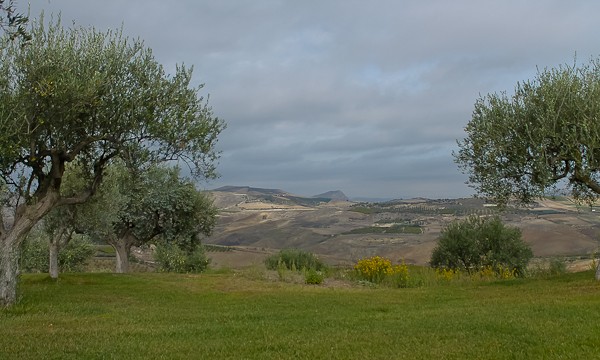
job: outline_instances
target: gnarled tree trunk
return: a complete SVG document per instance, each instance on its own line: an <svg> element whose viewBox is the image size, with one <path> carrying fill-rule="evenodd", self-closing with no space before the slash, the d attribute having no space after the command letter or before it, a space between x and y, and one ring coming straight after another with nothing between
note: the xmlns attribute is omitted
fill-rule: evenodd
<svg viewBox="0 0 600 360"><path fill-rule="evenodd" d="M129 256L131 247L139 241L133 233L132 233L131 229L127 229L122 231L119 237L111 237L106 241L115 249L116 255L116 273L125 273L129 272Z"/></svg>
<svg viewBox="0 0 600 360"><path fill-rule="evenodd" d="M130 245L119 241L111 244L115 250L116 254L116 273L125 273L129 272L129 257Z"/></svg>
<svg viewBox="0 0 600 360"><path fill-rule="evenodd" d="M20 205L17 209L12 228L4 230L0 234L0 306L6 307L15 303L17 299L17 284L19 272L19 254L20 246L35 224L57 204L59 199L58 191L50 190L33 205Z"/></svg>
<svg viewBox="0 0 600 360"><path fill-rule="evenodd" d="M0 306L5 307L15 303L17 298L17 289L19 257L19 246L13 246L14 240L7 237L0 239Z"/></svg>

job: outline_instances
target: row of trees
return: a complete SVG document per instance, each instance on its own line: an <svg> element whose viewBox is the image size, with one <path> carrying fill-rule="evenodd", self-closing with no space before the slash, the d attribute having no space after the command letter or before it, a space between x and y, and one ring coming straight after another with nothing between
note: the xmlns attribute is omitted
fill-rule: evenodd
<svg viewBox="0 0 600 360"><path fill-rule="evenodd" d="M201 87L191 86L192 70L179 65L173 75L168 75L142 41L129 39L119 31L99 31L93 28L63 27L60 20L40 18L30 22L26 38L17 36L11 31L5 31L0 39L0 197L3 205L0 224L0 307L15 303L19 268L19 249L32 228L45 217L44 225L53 236L53 246L59 248L71 232L83 230L107 239L117 250L122 271L126 266L128 246L143 241L158 233L168 237L191 222L200 220L200 232L211 226L212 209L204 212L205 218L182 220L180 207L209 207L209 202L202 196L194 197L192 181L216 177L215 164L220 154L215 149L218 136L225 126L199 94ZM190 180L179 180L179 172L162 164L184 164L190 171ZM160 207L162 201L177 205L164 213L145 211ZM149 177L157 179L162 185L148 188ZM95 198L87 209L75 207ZM108 206L110 211L92 210ZM110 204L102 204L105 198L111 198ZM176 202L184 198L190 201L182 203ZM95 197L102 193L111 195ZM87 217L88 221L77 221Z"/></svg>
<svg viewBox="0 0 600 360"><path fill-rule="evenodd" d="M74 234L85 234L95 242L106 242L115 249L116 259L116 273L128 272L129 266L128 261L131 247L158 241L177 244L190 254L197 250L200 245L200 236L210 234L215 224L217 210L208 196L197 190L192 182L181 177L179 168L163 166L155 164L143 165L139 164L129 165L122 161L115 161L108 168L103 182L94 196L84 204L67 205L53 209L43 220L43 229L49 241L49 271L52 278L58 277L58 256L60 249L67 245ZM81 167L75 165L67 169L61 190L65 196L72 192L80 192L85 186L85 181L81 180Z"/></svg>

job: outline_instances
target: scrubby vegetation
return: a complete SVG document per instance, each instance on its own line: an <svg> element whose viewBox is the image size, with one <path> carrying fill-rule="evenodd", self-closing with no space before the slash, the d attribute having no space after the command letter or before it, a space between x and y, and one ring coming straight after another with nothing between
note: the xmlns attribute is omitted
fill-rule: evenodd
<svg viewBox="0 0 600 360"><path fill-rule="evenodd" d="M315 285L319 285L323 283L325 278L324 272L311 269L308 270L305 270L305 283L308 284Z"/></svg>
<svg viewBox="0 0 600 360"><path fill-rule="evenodd" d="M47 273L49 270L49 242L43 231L37 230L31 233L27 240L23 243L21 251L21 269L25 272L43 272ZM58 265L61 272L65 272L82 271L86 263L91 259L95 252L94 246L87 236L81 235L74 235L71 240L60 252L58 256Z"/></svg>
<svg viewBox="0 0 600 360"><path fill-rule="evenodd" d="M309 270L321 271L326 270L327 266L316 255L299 249L285 249L276 254L265 259L265 264L268 270L276 270L282 266L286 269L295 271L304 269Z"/></svg>
<svg viewBox="0 0 600 360"><path fill-rule="evenodd" d="M520 230L515 227L505 226L498 217L488 218L470 217L463 220L455 221L443 229L437 244L432 253L431 262L432 267L463 271L474 273L487 269L492 269L500 274L508 269L516 275L524 277L529 260L534 256L531 249L522 239Z"/></svg>
<svg viewBox="0 0 600 360"><path fill-rule="evenodd" d="M403 263L399 265L392 265L391 260L378 256L359 260L354 266L354 270L358 278L365 281L376 284L380 284L385 281L398 287L407 287L408 285L409 276L408 267Z"/></svg>
<svg viewBox="0 0 600 360"><path fill-rule="evenodd" d="M189 249L185 249L177 244L164 242L166 243L160 243L156 246L155 259L158 264L158 271L163 272L188 273L199 273L207 270L207 269L211 260L206 256L203 245L197 245L193 246Z"/></svg>

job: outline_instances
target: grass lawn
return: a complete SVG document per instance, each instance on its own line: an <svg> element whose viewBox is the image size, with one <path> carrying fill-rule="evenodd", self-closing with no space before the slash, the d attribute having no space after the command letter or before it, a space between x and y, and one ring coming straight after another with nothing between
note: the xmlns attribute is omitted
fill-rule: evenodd
<svg viewBox="0 0 600 360"><path fill-rule="evenodd" d="M350 359L594 359L600 357L600 283L594 281L592 271L545 279L512 280L488 282L469 282L405 289L311 286L254 279L239 273L190 275L149 273L127 274L63 274L58 282L51 281L47 275L23 275L20 288L22 298L18 305L0 311L0 359Z"/></svg>

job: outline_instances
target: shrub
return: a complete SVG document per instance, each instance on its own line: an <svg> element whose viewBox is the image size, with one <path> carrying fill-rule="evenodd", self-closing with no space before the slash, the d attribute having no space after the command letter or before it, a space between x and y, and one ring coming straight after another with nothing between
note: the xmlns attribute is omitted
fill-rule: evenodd
<svg viewBox="0 0 600 360"><path fill-rule="evenodd" d="M409 270L407 265L406 265L403 260L402 264L393 267L393 273L386 278L386 282L388 282L393 287L401 288L405 288L409 287Z"/></svg>
<svg viewBox="0 0 600 360"><path fill-rule="evenodd" d="M21 269L26 272L49 272L49 246L47 237L40 231L34 230L23 244L21 255ZM95 252L93 245L87 236L75 234L67 245L60 249L58 260L59 268L61 272L71 272L82 271L85 264L91 259Z"/></svg>
<svg viewBox="0 0 600 360"><path fill-rule="evenodd" d="M564 274L567 272L566 265L564 259L558 258L539 260L536 264L528 269L528 275L532 277L542 278L555 276Z"/></svg>
<svg viewBox="0 0 600 360"><path fill-rule="evenodd" d="M159 266L158 270L162 272L191 273L198 273L203 272L208 268L210 261L206 256L204 249L201 245L196 246L190 251L185 251L176 244L170 243L164 243L156 245L156 250L154 256Z"/></svg>
<svg viewBox="0 0 600 360"><path fill-rule="evenodd" d="M276 270L282 266L289 270L308 270L323 271L327 268L325 264L313 254L299 249L285 249L276 254L265 259L265 264L268 270Z"/></svg>
<svg viewBox="0 0 600 360"><path fill-rule="evenodd" d="M305 272L305 283L308 284L318 285L323 283L324 279L324 275L322 272L314 270L315 269L310 269Z"/></svg>
<svg viewBox="0 0 600 360"><path fill-rule="evenodd" d="M516 277L516 269L514 268L506 267L501 265L494 267L487 265L480 268L476 273L472 274L472 278L484 280L488 280L501 279L505 280L508 279L512 279Z"/></svg>
<svg viewBox="0 0 600 360"><path fill-rule="evenodd" d="M437 268L436 270L436 274L437 278L445 281L449 282L456 278L460 276L460 270L456 269L444 268Z"/></svg>
<svg viewBox="0 0 600 360"><path fill-rule="evenodd" d="M25 272L49 272L49 247L48 240L35 230L34 229L23 243L21 251L21 270Z"/></svg>
<svg viewBox="0 0 600 360"><path fill-rule="evenodd" d="M567 272L565 260L558 258L553 258L550 262L549 266L548 266L550 274L553 275L561 275L566 273Z"/></svg>
<svg viewBox="0 0 600 360"><path fill-rule="evenodd" d="M517 276L524 276L527 265L533 254L530 248L522 239L520 230L515 227L505 226L498 217L488 218L481 218L472 216L464 220L453 222L443 229L437 244L432 253L431 260L431 266L438 268L446 268L463 270L470 274L476 273L485 267L489 267L499 273L507 268Z"/></svg>
<svg viewBox="0 0 600 360"><path fill-rule="evenodd" d="M78 272L84 270L84 266L93 256L95 252L94 246L88 236L75 234L66 246L60 250L58 258L59 268L61 272Z"/></svg>
<svg viewBox="0 0 600 360"><path fill-rule="evenodd" d="M400 265L392 266L391 261L385 258L377 256L359 260L354 267L356 273L361 280L365 280L372 283L379 284L383 282L385 278L393 277L396 279L391 281L395 286L402 287L406 287L408 284L408 267L403 263Z"/></svg>

